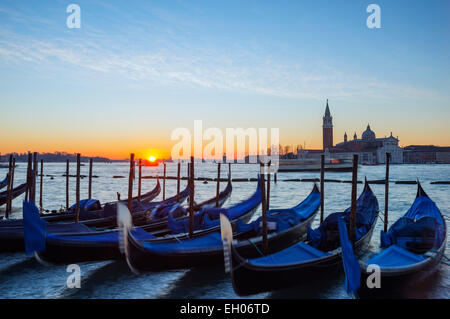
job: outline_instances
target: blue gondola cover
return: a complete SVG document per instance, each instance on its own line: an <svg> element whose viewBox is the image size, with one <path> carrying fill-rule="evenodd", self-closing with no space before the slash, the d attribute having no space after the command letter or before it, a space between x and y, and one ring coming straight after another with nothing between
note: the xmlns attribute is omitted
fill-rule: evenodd
<svg viewBox="0 0 450 319"><path fill-rule="evenodd" d="M359 288L361 275L360 270L359 263L353 252L353 248L348 236L348 232L344 218L338 218L338 224L339 232L342 251L342 257L345 274L345 287L348 294L354 294Z"/></svg>
<svg viewBox="0 0 450 319"><path fill-rule="evenodd" d="M427 196L418 196L412 205L405 215L392 225L387 233L381 231L381 247L388 247L395 244L396 245L408 249L413 245L417 247L422 245L426 251L426 246L430 248L434 245L438 245L444 238L445 230L443 226L444 224L439 210L435 203Z"/></svg>
<svg viewBox="0 0 450 319"><path fill-rule="evenodd" d="M39 211L34 202L30 201L24 201L23 204L24 235L26 255L31 255L35 252L40 252L45 250L45 238L46 222L40 218Z"/></svg>

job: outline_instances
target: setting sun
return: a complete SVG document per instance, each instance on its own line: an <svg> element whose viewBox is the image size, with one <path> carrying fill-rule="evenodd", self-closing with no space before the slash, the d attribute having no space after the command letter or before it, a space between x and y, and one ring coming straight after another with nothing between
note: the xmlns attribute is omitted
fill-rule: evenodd
<svg viewBox="0 0 450 319"><path fill-rule="evenodd" d="M149 157L149 161L152 162L154 162L156 160L155 155L154 157L153 155Z"/></svg>

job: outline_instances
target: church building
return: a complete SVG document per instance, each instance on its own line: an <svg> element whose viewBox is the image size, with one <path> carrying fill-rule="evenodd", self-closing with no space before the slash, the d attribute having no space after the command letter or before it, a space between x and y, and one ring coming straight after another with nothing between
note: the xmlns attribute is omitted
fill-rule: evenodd
<svg viewBox="0 0 450 319"><path fill-rule="evenodd" d="M347 133L344 134L344 141L333 146L333 127L332 118L328 102L328 99L323 120L323 150L327 158L333 158L348 159L352 158L353 154L358 154L360 164L378 164L385 163L385 157L387 152L391 154L391 163L403 163L403 150L398 145L399 141L398 137L394 137L391 132L390 137L376 138L376 134L371 129L369 123L366 129L362 134L359 140L355 131L352 141L347 139Z"/></svg>

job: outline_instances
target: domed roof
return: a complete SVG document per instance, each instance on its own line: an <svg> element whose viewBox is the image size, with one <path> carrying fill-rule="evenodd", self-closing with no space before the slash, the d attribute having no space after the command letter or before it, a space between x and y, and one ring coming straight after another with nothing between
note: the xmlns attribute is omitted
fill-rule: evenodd
<svg viewBox="0 0 450 319"><path fill-rule="evenodd" d="M368 141L374 141L376 137L374 132L370 129L370 125L368 125L366 131L364 131L362 135L362 139Z"/></svg>

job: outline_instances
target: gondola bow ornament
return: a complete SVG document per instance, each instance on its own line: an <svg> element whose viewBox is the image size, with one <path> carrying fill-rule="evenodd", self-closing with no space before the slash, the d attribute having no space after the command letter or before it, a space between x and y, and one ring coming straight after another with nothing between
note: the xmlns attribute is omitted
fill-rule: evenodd
<svg viewBox="0 0 450 319"><path fill-rule="evenodd" d="M127 207L123 204L121 203L117 203L117 225L119 229L119 248L121 253L126 253L127 249L126 250L128 232L133 226L132 220L130 212Z"/></svg>
<svg viewBox="0 0 450 319"><path fill-rule="evenodd" d="M220 214L221 239L222 239L224 253L224 257L225 273L230 273L231 262L230 257L231 259L231 246L233 238L233 233L230 221L228 219L224 214Z"/></svg>

